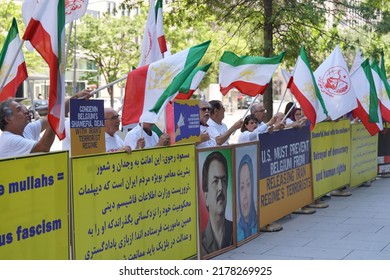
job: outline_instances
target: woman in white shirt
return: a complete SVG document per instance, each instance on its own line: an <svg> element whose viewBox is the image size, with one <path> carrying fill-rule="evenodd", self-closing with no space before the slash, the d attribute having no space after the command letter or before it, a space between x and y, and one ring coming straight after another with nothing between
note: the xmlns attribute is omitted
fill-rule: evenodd
<svg viewBox="0 0 390 280"><path fill-rule="evenodd" d="M241 132L243 132L239 135L237 143L240 143L252 141L256 140L259 133L263 133L265 132L263 127L262 126L258 126L258 122L255 116L251 114L246 116L241 127Z"/></svg>

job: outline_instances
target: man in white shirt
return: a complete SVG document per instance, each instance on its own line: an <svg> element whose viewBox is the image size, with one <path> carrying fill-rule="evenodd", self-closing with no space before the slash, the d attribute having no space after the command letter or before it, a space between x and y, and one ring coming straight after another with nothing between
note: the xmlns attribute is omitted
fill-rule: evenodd
<svg viewBox="0 0 390 280"><path fill-rule="evenodd" d="M122 117L112 108L105 108L104 110L105 124L105 136L106 152L126 151L126 152L130 154L132 149L128 146L125 145L124 142L116 133L119 129L119 128L121 121L120 117Z"/></svg>
<svg viewBox="0 0 390 280"><path fill-rule="evenodd" d="M196 145L197 148L201 148L212 147L216 146L216 144L215 140L210 138L208 131L209 127L207 123L210 118L210 114L211 108L210 104L206 101L205 100L201 100L199 101L200 121L200 141Z"/></svg>
<svg viewBox="0 0 390 280"><path fill-rule="evenodd" d="M29 123L25 128L23 134L24 137L29 139L36 140L38 141L40 137L41 132L43 132L49 125L48 121L46 116L32 122L31 123L31 119Z"/></svg>
<svg viewBox="0 0 390 280"><path fill-rule="evenodd" d="M26 127L29 124L30 120L29 112L26 107L18 103L12 99L8 99L0 103L0 128L3 132L0 137L0 158L14 156L29 155L27 154L38 152L49 152L52 144L55 138L55 134L51 127L48 127L41 139L37 140L24 137L23 134ZM34 137L31 133L29 137Z"/></svg>
<svg viewBox="0 0 390 280"><path fill-rule="evenodd" d="M276 117L271 118L267 123L264 123L264 119L266 115L267 111L264 107L264 105L260 103L257 103L252 106L250 110L251 114L255 116L258 122L258 126L257 130L259 134L264 133L269 132L267 133L272 133L274 128L273 125L275 124L276 118Z"/></svg>
<svg viewBox="0 0 390 280"><path fill-rule="evenodd" d="M212 100L208 102L211 106L210 118L207 123L209 126L208 130L210 138L214 139L217 145L228 145L229 143L228 141L230 137L236 130L240 128L243 122L241 118L228 129L226 125L222 121L224 118L225 108L221 102L217 100Z"/></svg>
<svg viewBox="0 0 390 280"><path fill-rule="evenodd" d="M55 134L51 127L48 124L43 135L40 139L37 139L37 127L30 131L28 131L31 118L30 113L25 106L21 105L11 98L0 103L0 128L3 132L0 137L0 158L6 157L27 155L31 153L42 152L49 152L55 138ZM84 90L74 95L72 98L77 98L89 95L90 90ZM69 98L65 103L65 113L69 112ZM45 124L40 123L41 127L41 131L44 128ZM26 126L27 128L26 132L25 132Z"/></svg>

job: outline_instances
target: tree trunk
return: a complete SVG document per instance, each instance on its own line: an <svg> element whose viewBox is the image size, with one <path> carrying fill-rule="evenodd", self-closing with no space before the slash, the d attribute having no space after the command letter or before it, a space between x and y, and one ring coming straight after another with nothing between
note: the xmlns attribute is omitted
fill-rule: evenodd
<svg viewBox="0 0 390 280"><path fill-rule="evenodd" d="M272 10L272 0L263 0L264 8L264 56L269 57L273 55L273 33ZM267 122L273 115L273 97L272 82L272 78L269 84L263 95L263 100L264 106L267 111L266 118Z"/></svg>
<svg viewBox="0 0 390 280"><path fill-rule="evenodd" d="M114 108L114 102L113 97L114 95L113 86L109 86L107 89L108 92L110 97L110 102L111 108Z"/></svg>

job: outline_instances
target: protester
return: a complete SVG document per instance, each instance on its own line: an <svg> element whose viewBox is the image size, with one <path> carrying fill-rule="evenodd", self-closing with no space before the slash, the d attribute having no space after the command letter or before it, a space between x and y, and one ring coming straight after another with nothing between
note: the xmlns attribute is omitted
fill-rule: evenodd
<svg viewBox="0 0 390 280"><path fill-rule="evenodd" d="M202 186L206 204L209 214L208 223L204 232L202 232L202 242L201 246L202 256L212 253L233 244L233 223L225 218L226 207L227 203L228 170L227 160L219 151L215 151L207 156L204 162L202 170Z"/></svg>
<svg viewBox="0 0 390 280"><path fill-rule="evenodd" d="M306 125L307 119L304 115L303 117L302 109L300 108L295 107L291 109L290 110L288 116L290 116L286 118L286 128L300 128ZM286 109L287 111L287 106Z"/></svg>
<svg viewBox="0 0 390 280"><path fill-rule="evenodd" d="M243 121L241 119L236 122L228 129L225 123L222 122L225 116L225 108L220 101L216 100L212 100L208 102L211 106L210 118L207 123L210 126L208 131L210 137L215 140L216 144L219 146L224 145L228 145L229 143L228 141L230 137L235 131L241 127Z"/></svg>
<svg viewBox="0 0 390 280"><path fill-rule="evenodd" d="M160 137L152 130L154 124L145 122L138 125L128 132L126 135L124 142L125 145L130 147L133 151L134 149L151 148L157 146L170 146L170 136L164 132Z"/></svg>
<svg viewBox="0 0 390 280"><path fill-rule="evenodd" d="M258 122L255 116L250 114L245 117L243 123L241 127L241 133L238 138L238 143L248 142L251 141L255 141L257 138L258 133L261 133L258 131L263 131L261 130L263 129L258 127Z"/></svg>
<svg viewBox="0 0 390 280"><path fill-rule="evenodd" d="M266 112L267 112L262 103L257 103L253 105L250 110L251 114L254 115L258 122L258 124L259 128L258 133L267 133L265 132L272 133L273 131L273 126L277 118L273 117L266 123L264 121L265 115L266 117Z"/></svg>
<svg viewBox="0 0 390 280"><path fill-rule="evenodd" d="M105 136L106 152L125 151L130 154L132 150L131 150L130 146L126 146L123 140L115 133L119 130L120 122L121 124L120 115L112 108L105 108L104 110L105 124Z"/></svg>
<svg viewBox="0 0 390 280"><path fill-rule="evenodd" d="M10 98L0 103L0 128L3 132L0 137L0 158L5 157L27 155L31 153L44 152L49 152L55 138L55 133L49 125L45 125L45 123L41 123L41 129L46 128L44 133L41 138L37 139L37 128L33 129L29 132L28 130L32 128L28 126L31 120L30 113L26 107L16 102L14 99ZM90 90L82 90L70 98L81 98L89 95ZM69 110L69 98L65 103L65 115ZM26 126L27 129L25 133Z"/></svg>
<svg viewBox="0 0 390 280"><path fill-rule="evenodd" d="M197 148L203 148L216 146L216 144L215 140L210 138L208 131L209 127L207 123L210 118L210 114L211 108L210 104L207 101L203 100L199 100L200 121L200 141L196 145Z"/></svg>
<svg viewBox="0 0 390 280"><path fill-rule="evenodd" d="M34 121L32 121L32 113L30 110L29 115L29 122L25 128L23 134L24 137L30 139L35 140L39 140L41 132L43 132L49 125L48 121L47 116L42 117Z"/></svg>
<svg viewBox="0 0 390 280"><path fill-rule="evenodd" d="M284 114L285 116L286 114L286 119L291 119L292 113L292 108L295 107L295 103L290 101L290 102L287 103L285 107Z"/></svg>

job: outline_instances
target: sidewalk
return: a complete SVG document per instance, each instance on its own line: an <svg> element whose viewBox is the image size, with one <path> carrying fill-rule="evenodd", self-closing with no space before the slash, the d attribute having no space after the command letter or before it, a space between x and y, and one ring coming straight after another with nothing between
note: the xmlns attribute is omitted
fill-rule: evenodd
<svg viewBox="0 0 390 280"><path fill-rule="evenodd" d="M262 233L256 238L241 246L214 258L216 260L312 260L390 260L390 178L378 178L368 186L361 186L351 190L353 195L346 197L339 197L333 196L323 201L329 204L329 208L317 209L315 214L291 214L277 221L284 227L282 231L274 233Z"/></svg>

